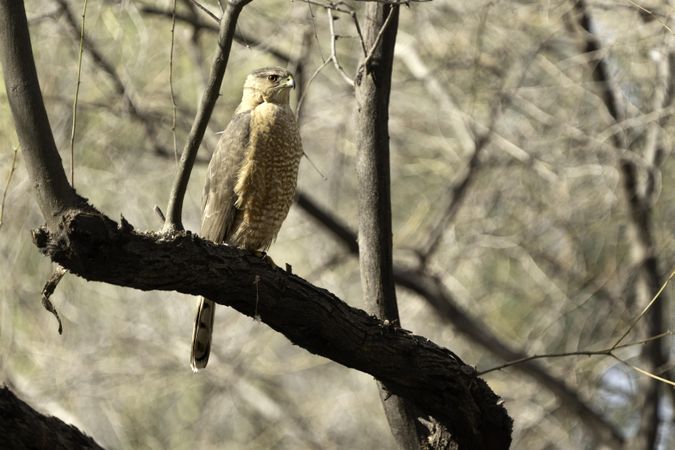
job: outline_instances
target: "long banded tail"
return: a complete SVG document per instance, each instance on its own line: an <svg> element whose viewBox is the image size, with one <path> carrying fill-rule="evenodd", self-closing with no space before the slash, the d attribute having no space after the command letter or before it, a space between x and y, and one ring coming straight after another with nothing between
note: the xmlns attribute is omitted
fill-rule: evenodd
<svg viewBox="0 0 675 450"><path fill-rule="evenodd" d="M201 298L201 302L198 309L195 321L193 332L191 356L191 368L195 372L206 367L209 358L210 352L213 328L215 308L216 304L205 298Z"/></svg>

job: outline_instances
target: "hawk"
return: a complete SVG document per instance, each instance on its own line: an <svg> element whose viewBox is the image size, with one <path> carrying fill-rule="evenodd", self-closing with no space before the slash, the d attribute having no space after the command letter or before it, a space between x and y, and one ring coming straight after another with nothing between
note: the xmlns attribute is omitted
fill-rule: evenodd
<svg viewBox="0 0 675 450"><path fill-rule="evenodd" d="M291 72L275 66L256 70L248 75L244 84L242 100L221 137L209 164L203 197L203 213L200 233L202 237L220 243L224 243L254 252L265 252L275 239L288 212L295 193L299 163L303 152L299 130L294 114L289 105L290 90L296 86ZM203 297L198 309L193 332L191 364L193 371L206 367L209 357L214 319L215 303Z"/></svg>

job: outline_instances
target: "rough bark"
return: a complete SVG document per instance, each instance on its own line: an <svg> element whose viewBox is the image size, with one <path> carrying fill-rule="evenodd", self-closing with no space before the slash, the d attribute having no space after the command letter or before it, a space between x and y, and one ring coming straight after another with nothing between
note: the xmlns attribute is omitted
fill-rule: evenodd
<svg viewBox="0 0 675 450"><path fill-rule="evenodd" d="M22 450L26 449L39 450L63 450L80 449L85 450L103 449L92 438L83 433L75 427L67 424L54 416L46 416L36 411L29 405L20 399L6 387L2 386L0 390L0 448L7 450Z"/></svg>
<svg viewBox="0 0 675 450"><path fill-rule="evenodd" d="M410 399L420 410L434 418L449 430L462 449L508 449L511 421L498 398L474 370L450 351L394 325L385 323L361 310L351 307L330 293L276 267L245 251L212 243L187 232L169 235L154 233L136 233L124 219L120 226L100 213L71 211L64 216L57 230L51 231L45 227L34 231L34 242L42 252L71 272L91 281L97 281L144 290L174 290L182 293L207 297L222 305L229 306L246 315L257 318L285 336L295 344L351 368L371 374L385 385L388 392Z"/></svg>

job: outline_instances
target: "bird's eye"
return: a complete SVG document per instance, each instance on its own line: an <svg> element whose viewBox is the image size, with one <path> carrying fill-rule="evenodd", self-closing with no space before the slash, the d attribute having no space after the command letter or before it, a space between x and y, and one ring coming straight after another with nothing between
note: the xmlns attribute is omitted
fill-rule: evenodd
<svg viewBox="0 0 675 450"><path fill-rule="evenodd" d="M273 82L274 82L278 81L279 77L279 75L268 75L267 79Z"/></svg>

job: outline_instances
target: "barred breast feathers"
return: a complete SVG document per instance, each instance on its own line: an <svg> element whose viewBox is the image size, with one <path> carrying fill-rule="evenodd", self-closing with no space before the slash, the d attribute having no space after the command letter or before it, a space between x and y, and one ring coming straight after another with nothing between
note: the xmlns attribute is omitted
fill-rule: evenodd
<svg viewBox="0 0 675 450"><path fill-rule="evenodd" d="M288 105L262 103L251 111L251 133L245 161L241 167L234 191L237 197L235 206L242 211L242 219L231 239L238 245L249 248L267 249L275 239L290 208L295 192L299 162L302 155L302 149L298 127L293 113Z"/></svg>

